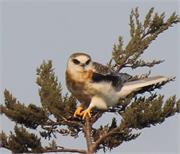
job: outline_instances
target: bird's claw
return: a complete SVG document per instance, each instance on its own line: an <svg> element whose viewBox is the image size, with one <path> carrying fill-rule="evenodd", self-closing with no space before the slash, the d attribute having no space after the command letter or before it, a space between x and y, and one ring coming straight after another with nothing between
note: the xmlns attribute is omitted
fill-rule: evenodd
<svg viewBox="0 0 180 154"><path fill-rule="evenodd" d="M80 106L78 107L77 108L75 111L73 116L75 117L80 116L83 114L81 113L83 109L84 108Z"/></svg>
<svg viewBox="0 0 180 154"><path fill-rule="evenodd" d="M91 108L90 110L89 108L81 112L81 115L83 120L88 116L90 119L91 117Z"/></svg>

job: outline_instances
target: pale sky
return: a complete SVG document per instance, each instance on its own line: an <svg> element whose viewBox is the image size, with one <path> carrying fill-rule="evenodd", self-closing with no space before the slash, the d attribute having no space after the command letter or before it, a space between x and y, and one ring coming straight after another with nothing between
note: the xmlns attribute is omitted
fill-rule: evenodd
<svg viewBox="0 0 180 154"><path fill-rule="evenodd" d="M22 1L12 0L5 0L1 2L1 22L0 26L1 34L0 43L1 47L0 64L0 76L1 104L3 101L3 90L6 88L11 91L14 96L21 102L26 104L33 103L39 105L38 88L35 82L36 78L36 68L45 60L52 59L55 72L64 89L63 93L67 92L65 85L64 75L67 59L74 51L83 51L91 55L94 60L105 64L110 59L113 44L117 41L119 35L123 36L125 44L129 39L129 15L132 8L139 7L140 14L142 18L151 7L155 7L155 11L161 13L165 10L167 17L174 11L179 12L179 1L167 0L160 1L152 0L147 1L141 0L133 0L129 1L115 0L73 0L62 1L60 0L26 0ZM180 134L177 130L180 128L179 119L177 115L166 120L163 124L141 130L142 133L136 140L124 143L119 147L107 153L115 154L119 153L128 154L176 154L180 153ZM178 72L178 66L180 66L180 58L178 42L180 34L179 25L176 25L159 36L150 46L143 56L145 60L160 59L165 59L165 62L151 69L153 75L157 75L176 76L176 81L167 84L159 92L163 94L167 97L176 94L179 99L180 95L180 72ZM85 147L84 141L81 137L75 140L68 137L66 138L63 137L58 140L58 144L66 146L79 147ZM1 116L1 129L7 132L13 129L14 123L10 122L5 116ZM148 72L149 69L146 68L133 71L123 70L127 73L131 73L135 74ZM98 124L107 123L115 115L111 114L100 120ZM1 150L0 153L9 154L8 150ZM101 150L98 154L104 153Z"/></svg>

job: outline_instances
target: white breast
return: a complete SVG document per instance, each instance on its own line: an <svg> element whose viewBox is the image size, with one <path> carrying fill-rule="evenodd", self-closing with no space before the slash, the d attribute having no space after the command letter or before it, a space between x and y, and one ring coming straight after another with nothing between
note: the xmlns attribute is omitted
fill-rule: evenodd
<svg viewBox="0 0 180 154"><path fill-rule="evenodd" d="M108 107L113 106L118 102L119 98L117 91L112 87L111 83L105 82L101 82L99 83L90 83L88 84L88 88L90 91L90 93L93 93L95 97L96 96L94 100L91 101L94 101L96 108L102 109L106 109Z"/></svg>

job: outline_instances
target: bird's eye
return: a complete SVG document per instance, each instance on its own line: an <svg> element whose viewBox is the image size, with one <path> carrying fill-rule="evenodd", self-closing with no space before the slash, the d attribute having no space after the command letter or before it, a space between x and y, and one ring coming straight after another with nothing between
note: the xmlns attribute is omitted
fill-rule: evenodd
<svg viewBox="0 0 180 154"><path fill-rule="evenodd" d="M80 61L76 59L74 59L72 60L74 64L80 64Z"/></svg>
<svg viewBox="0 0 180 154"><path fill-rule="evenodd" d="M91 62L90 58L87 62L86 60L86 65L87 65Z"/></svg>

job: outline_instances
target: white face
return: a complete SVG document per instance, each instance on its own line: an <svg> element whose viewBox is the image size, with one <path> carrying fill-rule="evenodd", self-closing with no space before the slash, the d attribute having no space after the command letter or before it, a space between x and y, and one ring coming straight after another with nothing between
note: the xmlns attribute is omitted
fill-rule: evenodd
<svg viewBox="0 0 180 154"><path fill-rule="evenodd" d="M77 55L79 56L70 57L68 61L67 68L68 70L75 73L78 72L82 72L90 70L92 67L92 63L91 58L85 55Z"/></svg>

